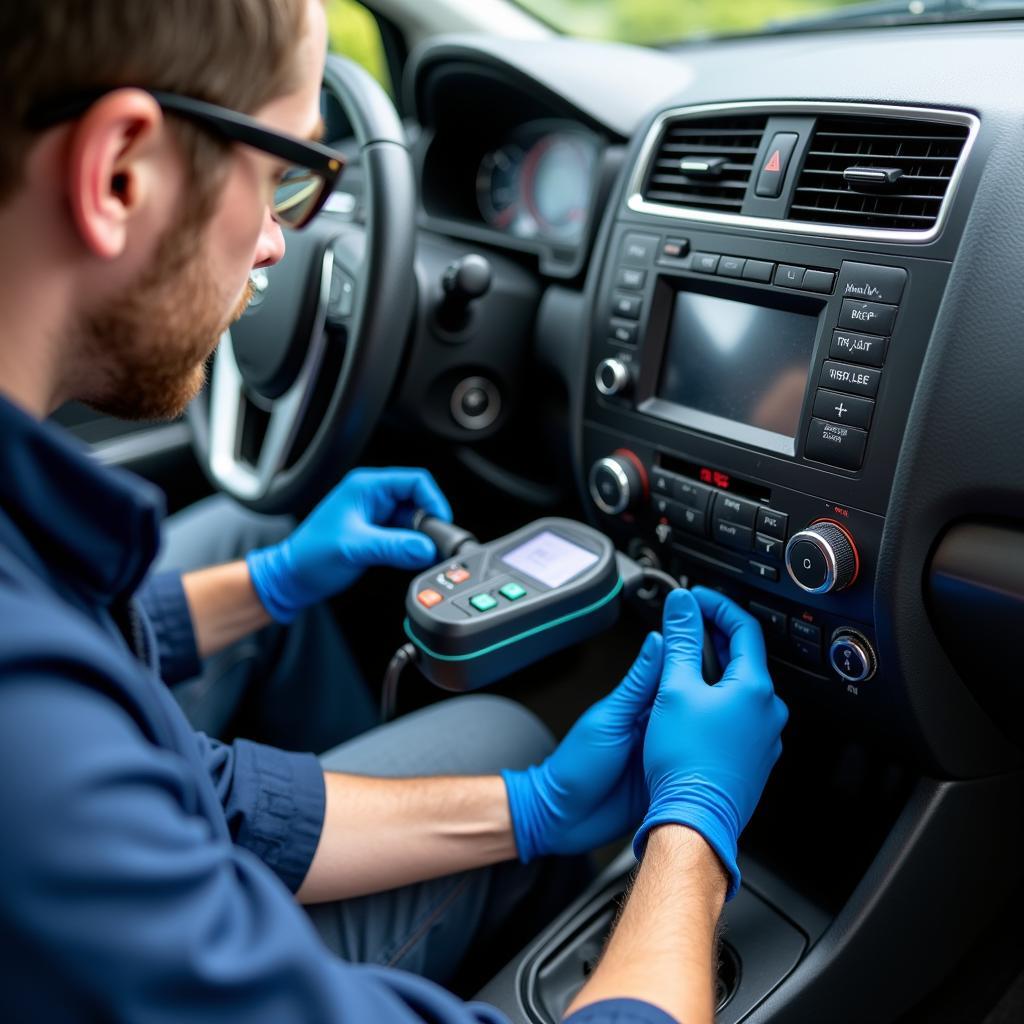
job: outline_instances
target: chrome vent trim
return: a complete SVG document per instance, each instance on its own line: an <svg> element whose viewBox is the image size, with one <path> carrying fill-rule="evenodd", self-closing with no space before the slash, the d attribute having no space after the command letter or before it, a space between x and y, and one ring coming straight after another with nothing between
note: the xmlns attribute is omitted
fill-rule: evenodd
<svg viewBox="0 0 1024 1024"><path fill-rule="evenodd" d="M655 119L643 141L638 158L631 172L627 188L627 208L637 213L692 222L793 233L823 237L872 240L906 244L919 244L933 241L942 231L980 127L979 119L971 113L943 109L860 103L802 101L746 101L675 108L663 112ZM758 115L771 116L793 114L819 117L831 115L874 118L887 117L949 125L961 125L967 127L967 136L939 209L935 224L927 229L900 230L825 224L808 221L763 218L670 205L645 199L643 192L654 154L668 122L717 116Z"/></svg>

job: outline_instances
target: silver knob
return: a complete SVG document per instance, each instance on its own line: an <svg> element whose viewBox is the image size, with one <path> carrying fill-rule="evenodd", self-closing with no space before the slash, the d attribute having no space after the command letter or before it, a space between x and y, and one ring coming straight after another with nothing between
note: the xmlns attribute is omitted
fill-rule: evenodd
<svg viewBox="0 0 1024 1024"><path fill-rule="evenodd" d="M616 454L597 460L591 468L588 481L590 494L596 506L603 512L609 515L618 515L628 510L644 492L644 480L632 457Z"/></svg>
<svg viewBox="0 0 1024 1024"><path fill-rule="evenodd" d="M871 644L868 639L858 632L847 629L841 629L836 631L829 649L829 661L834 671L846 682L857 683L867 681L874 675L877 667L877 659Z"/></svg>
<svg viewBox="0 0 1024 1024"><path fill-rule="evenodd" d="M786 546L785 561L788 574L797 586L808 593L823 594L844 589L855 581L859 570L859 556L850 534L834 522L825 520L813 524L793 535Z"/></svg>
<svg viewBox="0 0 1024 1024"><path fill-rule="evenodd" d="M631 383L631 377L629 369L621 360L614 358L607 358L600 362L595 371L595 385L601 394L609 397L621 394L627 391Z"/></svg>

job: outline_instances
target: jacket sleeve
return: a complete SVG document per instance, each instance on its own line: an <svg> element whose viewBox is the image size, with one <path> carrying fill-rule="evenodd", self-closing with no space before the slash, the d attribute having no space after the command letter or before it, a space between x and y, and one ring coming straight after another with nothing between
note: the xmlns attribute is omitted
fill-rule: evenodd
<svg viewBox="0 0 1024 1024"><path fill-rule="evenodd" d="M322 831L325 812L325 787L323 770L316 755L286 751L245 740L237 740L229 745L196 733L199 751L220 799L232 837L237 844L251 851L273 870L293 893L297 891L309 869Z"/></svg>
<svg viewBox="0 0 1024 1024"><path fill-rule="evenodd" d="M191 615L185 595L180 574L175 572L153 574L145 580L136 595L152 627L156 639L161 679L169 685L195 677L202 670Z"/></svg>
<svg viewBox="0 0 1024 1024"><path fill-rule="evenodd" d="M565 1019L565 1024L678 1024L675 1018L659 1008L642 1000L623 998L616 998L602 1001L588 1005Z"/></svg>
<svg viewBox="0 0 1024 1024"><path fill-rule="evenodd" d="M330 954L285 886L254 853L218 833L200 810L195 775L182 756L152 745L124 709L98 689L53 671L0 675L0 816L5 832L0 848L0 951L4 958L6 1015L13 1019L127 1019L142 1024L203 1024L373 1021L377 1024L498 1024L505 1019L494 1008L465 1003L422 978L378 967L347 964Z"/></svg>

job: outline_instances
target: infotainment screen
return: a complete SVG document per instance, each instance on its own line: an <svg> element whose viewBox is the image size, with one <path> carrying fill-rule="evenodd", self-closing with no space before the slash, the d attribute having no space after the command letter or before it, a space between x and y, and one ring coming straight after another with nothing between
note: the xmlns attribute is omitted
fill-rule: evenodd
<svg viewBox="0 0 1024 1024"><path fill-rule="evenodd" d="M659 386L657 408L649 410L702 430L792 455L818 323L818 315L753 304L696 292L680 291L675 295Z"/></svg>

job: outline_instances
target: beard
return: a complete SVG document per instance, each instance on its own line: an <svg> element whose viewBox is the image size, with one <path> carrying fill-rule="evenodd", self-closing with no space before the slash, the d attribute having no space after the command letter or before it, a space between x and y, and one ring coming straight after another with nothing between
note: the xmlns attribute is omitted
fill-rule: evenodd
<svg viewBox="0 0 1024 1024"><path fill-rule="evenodd" d="M203 226L182 223L170 228L158 244L151 264L128 291L88 317L84 336L86 364L98 370L87 393L76 396L99 412L128 420L165 420L178 418L206 383L208 360L225 330L243 314L253 295L251 281L233 311L226 317L215 277L200 253L204 251Z"/></svg>

